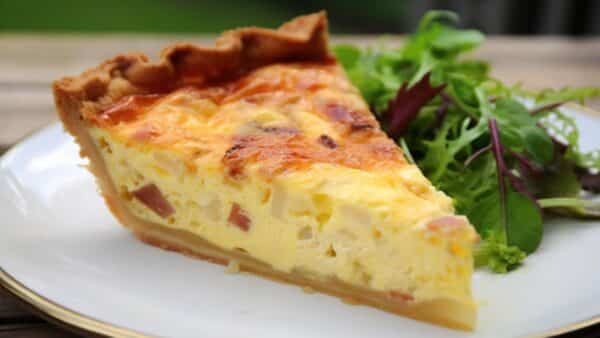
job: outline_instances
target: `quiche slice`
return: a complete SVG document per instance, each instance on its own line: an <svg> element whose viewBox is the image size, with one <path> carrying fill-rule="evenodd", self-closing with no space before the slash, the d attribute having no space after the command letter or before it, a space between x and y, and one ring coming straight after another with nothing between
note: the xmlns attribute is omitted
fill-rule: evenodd
<svg viewBox="0 0 600 338"><path fill-rule="evenodd" d="M384 134L361 97L327 49L327 18L323 12L296 18L277 29L245 28L225 32L212 48L178 43L164 50L160 61L154 64L141 54L124 54L107 61L77 77L66 77L54 83L55 104L66 129L76 138L111 212L140 239L153 245L338 296L343 299L454 328L473 329L477 311L471 295L472 247L478 236L465 217L453 215L452 200L432 186L415 165L408 163L395 143Z"/></svg>

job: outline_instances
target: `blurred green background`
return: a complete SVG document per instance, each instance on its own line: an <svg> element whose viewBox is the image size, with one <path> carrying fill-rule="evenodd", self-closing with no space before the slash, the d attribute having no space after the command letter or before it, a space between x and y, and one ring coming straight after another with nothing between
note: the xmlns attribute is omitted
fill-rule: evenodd
<svg viewBox="0 0 600 338"><path fill-rule="evenodd" d="M53 0L0 0L0 31L91 32L124 32L213 33L237 26L250 25L273 27L294 16L322 9L328 10L333 33L403 33L411 30L424 12L432 8L443 8L457 11L462 17L462 25L478 28L489 34L527 34L598 35L600 31L600 1L594 0L423 0L382 0L368 1L348 0L328 1L306 0L288 1L266 0L222 0L218 1L168 0L145 1L141 0L107 0L97 1Z"/></svg>

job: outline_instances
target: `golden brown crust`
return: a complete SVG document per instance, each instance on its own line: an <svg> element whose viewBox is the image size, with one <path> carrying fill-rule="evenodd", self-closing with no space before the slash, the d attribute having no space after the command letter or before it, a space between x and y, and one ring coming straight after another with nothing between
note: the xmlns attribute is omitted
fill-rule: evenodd
<svg viewBox="0 0 600 338"><path fill-rule="evenodd" d="M139 53L122 54L104 62L99 66L74 77L67 77L53 82L53 92L58 114L66 130L75 137L76 141L80 144L82 157L86 157L92 145L87 146L86 137L80 122L87 116L91 116L114 104L127 95L154 93L158 91L169 91L170 87L189 84L199 84L203 81L213 82L226 79L233 75L272 62L300 59L309 60L321 60L330 58L327 48L327 15L323 12L298 17L274 30L250 27L232 30L224 33L218 38L214 47L206 47L185 43L176 44L163 50L160 61L156 63L150 62L147 56Z"/></svg>
<svg viewBox="0 0 600 338"><path fill-rule="evenodd" d="M296 60L319 61L331 59L327 49L327 15L323 12L298 17L284 24L276 30L251 27L232 30L224 33L218 38L214 47L206 47L185 43L176 44L163 50L160 61L156 63L151 63L146 55L138 53L122 54L104 62L99 66L74 77L67 77L53 82L53 91L58 114L68 132L81 144L80 136L76 121L95 114L113 105L125 96L169 91L180 86L195 85L223 81L260 66L275 62ZM81 154L85 156L86 148L82 145Z"/></svg>
<svg viewBox="0 0 600 338"><path fill-rule="evenodd" d="M218 38L214 47L207 47L186 43L179 43L163 49L159 63L151 63L146 55L138 53L123 54L106 61L99 66L75 77L67 77L54 82L54 92L58 103L64 103L66 97L78 102L91 101L105 105L113 102L122 95L111 93L111 83L116 79L123 79L119 92L126 93L165 92L184 85L199 85L221 81L263 65L278 62L300 60L324 60L330 58L327 48L327 19L325 11L298 17L275 30L251 27L237 29L225 32Z"/></svg>

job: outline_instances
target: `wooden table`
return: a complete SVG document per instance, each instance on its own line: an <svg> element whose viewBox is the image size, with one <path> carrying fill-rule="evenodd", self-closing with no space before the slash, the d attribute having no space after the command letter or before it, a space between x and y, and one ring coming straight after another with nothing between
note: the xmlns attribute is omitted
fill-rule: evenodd
<svg viewBox="0 0 600 338"><path fill-rule="evenodd" d="M74 75L120 52L133 50L145 52L154 57L165 44L175 41L189 41L205 43L211 40L204 37L190 36L98 35L75 36L55 35L51 36L0 34L0 153L32 131L57 120L55 114L50 88L50 82L64 75ZM546 87L579 86L600 86L600 38L573 40L557 38L519 38L497 37L488 39L485 45L476 52L474 56L489 60L493 66L493 74L498 78L512 84L522 82L526 87L534 89ZM56 326L33 314L31 309L0 289L0 337L67 337L76 336L66 325ZM600 337L600 327L596 326L568 336L577 337ZM340 37L336 40L345 42L372 43L375 39L362 37ZM600 109L600 99L588 103L592 108Z"/></svg>

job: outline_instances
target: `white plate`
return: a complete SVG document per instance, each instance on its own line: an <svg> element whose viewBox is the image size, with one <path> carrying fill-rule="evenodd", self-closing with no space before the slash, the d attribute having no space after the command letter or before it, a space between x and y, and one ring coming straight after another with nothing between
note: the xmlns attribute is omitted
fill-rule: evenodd
<svg viewBox="0 0 600 338"><path fill-rule="evenodd" d="M474 295L481 303L477 330L472 333L459 332L422 323L363 306L350 306L330 296L305 293L298 287L276 283L253 276L225 274L223 267L157 249L139 242L111 216L97 193L93 178L81 165L77 147L58 125L52 125L27 139L4 156L0 162L0 262L2 282L30 302L55 316L79 326L124 336L128 331L115 331L120 327L150 335L176 337L424 337L509 337L536 334L559 328L572 328L574 323L590 319L588 323L600 320L600 222L574 220L554 220L547 222L544 240L538 251L527 259L524 266L506 276L477 271L474 277ZM600 119L583 113L576 113L583 137L582 146L588 149L599 145Z"/></svg>

